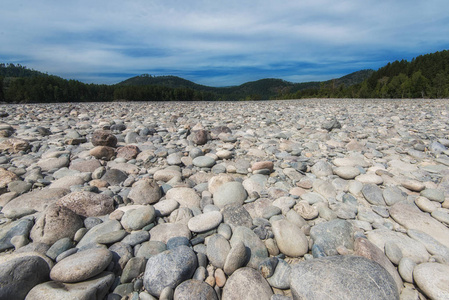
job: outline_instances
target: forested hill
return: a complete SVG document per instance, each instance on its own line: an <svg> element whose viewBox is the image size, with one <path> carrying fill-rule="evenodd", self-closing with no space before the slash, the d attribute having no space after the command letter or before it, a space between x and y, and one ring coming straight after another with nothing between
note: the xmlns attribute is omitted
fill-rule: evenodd
<svg viewBox="0 0 449 300"><path fill-rule="evenodd" d="M69 80L28 69L22 65L0 64L0 102L14 103L19 102L61 102L126 100L133 101L147 101L232 100L293 99L321 97L346 98L449 98L449 50L419 56L410 61L401 60L390 63L376 71L370 70L363 70L349 74L340 78L319 82L294 83L279 79L263 79L236 86L216 88L197 84L188 80L174 76L158 76L142 75L131 78L115 85L107 85L87 84L74 80Z"/></svg>

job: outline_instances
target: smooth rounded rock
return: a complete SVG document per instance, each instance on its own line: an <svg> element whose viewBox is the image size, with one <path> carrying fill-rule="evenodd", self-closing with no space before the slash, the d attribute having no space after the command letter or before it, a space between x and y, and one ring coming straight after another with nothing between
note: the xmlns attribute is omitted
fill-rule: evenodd
<svg viewBox="0 0 449 300"><path fill-rule="evenodd" d="M192 279L185 281L179 285L177 287L174 292L174 300L219 300L215 291L210 285L203 281Z"/></svg>
<svg viewBox="0 0 449 300"><path fill-rule="evenodd" d="M436 263L424 263L415 267L413 272L413 276L415 281L418 286L424 293L427 296L431 299L437 300L438 299L449 299L449 266L444 264Z"/></svg>
<svg viewBox="0 0 449 300"><path fill-rule="evenodd" d="M290 257L300 257L308 252L308 241L304 233L299 227L292 223L285 219L272 222L272 230L276 240L278 246L280 251L286 255Z"/></svg>
<svg viewBox="0 0 449 300"><path fill-rule="evenodd" d="M200 201L201 199L194 189L184 187L180 187L178 188L173 188L168 191L166 195L166 199L169 200L173 200L177 201L180 205L180 206L191 207L199 207L200 205Z"/></svg>
<svg viewBox="0 0 449 300"><path fill-rule="evenodd" d="M121 219L121 223L125 230L130 231L142 229L145 226L153 222L156 216L155 209L150 205L144 205L146 206L141 206L135 209L127 210L124 214Z"/></svg>
<svg viewBox="0 0 449 300"><path fill-rule="evenodd" d="M290 286L293 298L296 300L303 299L318 300L329 298L354 300L363 299L382 299L386 300L399 299L399 292L393 279L389 273L377 263L364 257L354 256L330 256L332 257L319 258L305 261L292 266L290 278Z"/></svg>
<svg viewBox="0 0 449 300"><path fill-rule="evenodd" d="M221 222L223 218L222 214L218 211L211 211L206 213L198 215L190 219L187 224L189 228L192 232L203 232L217 227Z"/></svg>
<svg viewBox="0 0 449 300"><path fill-rule="evenodd" d="M83 281L99 274L108 266L112 259L112 254L109 250L101 248L95 248L76 253L58 262L52 269L50 273L50 276L52 280L60 282L71 283Z"/></svg>
<svg viewBox="0 0 449 300"><path fill-rule="evenodd" d="M214 204L220 208L222 208L230 204L242 204L247 197L247 193L245 189L242 184L243 183L237 182L228 182L221 185L218 189L213 195Z"/></svg>
<svg viewBox="0 0 449 300"><path fill-rule="evenodd" d="M163 289L167 287L174 289L182 282L192 277L197 267L197 258L193 250L186 246L181 246L174 249L163 252L149 258L145 269L144 278L144 288L152 295L158 297L160 296Z"/></svg>
<svg viewBox="0 0 449 300"><path fill-rule="evenodd" d="M100 216L108 214L114 211L114 202L113 198L103 194L98 194L91 192L81 191L79 192L74 192L67 195L57 201L57 204L65 207L71 210L77 214L85 217Z"/></svg>
<svg viewBox="0 0 449 300"><path fill-rule="evenodd" d="M265 300L269 300L273 294L270 286L266 280L259 272L251 268L245 267L239 269L232 274L228 279L223 289L222 300L244 299Z"/></svg>
<svg viewBox="0 0 449 300"><path fill-rule="evenodd" d="M143 179L145 180L140 180L134 183L127 197L132 200L136 204L151 204L155 203L159 201L162 195L161 190L157 183L153 180Z"/></svg>

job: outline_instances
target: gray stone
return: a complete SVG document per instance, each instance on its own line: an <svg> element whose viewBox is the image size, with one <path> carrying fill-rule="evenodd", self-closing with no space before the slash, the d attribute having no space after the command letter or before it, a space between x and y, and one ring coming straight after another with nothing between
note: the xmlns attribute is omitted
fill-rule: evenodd
<svg viewBox="0 0 449 300"><path fill-rule="evenodd" d="M310 236L313 240L315 245L317 245L322 248L326 255L338 255L337 247L342 246L348 249L353 249L354 245L354 233L353 229L352 224L347 221L343 220L336 219L313 226L310 232Z"/></svg>
<svg viewBox="0 0 449 300"><path fill-rule="evenodd" d="M383 197L382 190L375 184L365 184L362 189L362 193L366 200L370 203L374 205L379 205L384 206L386 205L385 201Z"/></svg>
<svg viewBox="0 0 449 300"><path fill-rule="evenodd" d="M137 245L149 240L150 238L149 232L145 230L138 230L140 231L135 231L128 235L124 237L121 241L123 243L133 246Z"/></svg>
<svg viewBox="0 0 449 300"><path fill-rule="evenodd" d="M249 258L248 252L243 242L236 242L229 252L226 258L224 265L223 271L229 276L239 268L244 266L247 262Z"/></svg>
<svg viewBox="0 0 449 300"><path fill-rule="evenodd" d="M445 201L445 198L444 191L436 189L426 189L420 192L421 196L425 197L432 201L435 201L441 203Z"/></svg>
<svg viewBox="0 0 449 300"><path fill-rule="evenodd" d="M181 206L190 207L199 207L201 198L200 197L196 192L195 190L190 188L184 187L176 187L178 188L173 188L169 190L166 194L166 199L169 200L173 200L177 201L180 205Z"/></svg>
<svg viewBox="0 0 449 300"><path fill-rule="evenodd" d="M413 272L413 276L415 281L419 288L423 291L425 295L431 299L449 299L449 290L448 286L449 276L449 265L436 263L424 263L415 267Z"/></svg>
<svg viewBox="0 0 449 300"><path fill-rule="evenodd" d="M290 281L291 267L287 262L282 259L278 259L278 262L274 272L272 276L268 277L267 280L270 285L275 288L284 290L290 288Z"/></svg>
<svg viewBox="0 0 449 300"><path fill-rule="evenodd" d="M257 192L259 195L263 190L267 189L266 188L268 177L264 175L260 174L256 174L254 175L253 175L249 178L244 180L242 184L249 195L255 192Z"/></svg>
<svg viewBox="0 0 449 300"><path fill-rule="evenodd" d="M231 249L229 241L219 234L216 234L209 238L207 245L207 256L209 260L212 265L218 268L224 268L225 262L228 255Z"/></svg>
<svg viewBox="0 0 449 300"><path fill-rule="evenodd" d="M377 263L364 257L352 256L333 256L331 257L319 258L305 261L297 264L292 267L290 279L290 283L293 299L297 300L302 299L322 299L326 298L355 300L360 299L382 299L386 300L399 299L399 293L394 280L388 272Z"/></svg>
<svg viewBox="0 0 449 300"><path fill-rule="evenodd" d="M146 267L144 275L144 285L146 290L152 295L158 297L160 296L163 289L168 286L174 289L182 282L192 277L197 267L197 258L194 252L189 247L181 246L172 250L168 250L159 254L149 258Z"/></svg>
<svg viewBox="0 0 449 300"><path fill-rule="evenodd" d="M174 292L174 300L219 300L215 291L210 285L203 281L192 279L185 281L177 286Z"/></svg>
<svg viewBox="0 0 449 300"><path fill-rule="evenodd" d="M127 263L124 269L120 278L120 282L123 283L128 283L139 276L139 275L145 271L146 261L147 260L143 257L132 257Z"/></svg>
<svg viewBox="0 0 449 300"><path fill-rule="evenodd" d="M383 191L383 196L385 201L387 205L391 206L398 202L402 202L402 201L406 200L406 198L403 194L401 190L396 186L388 186L390 187L386 187Z"/></svg>
<svg viewBox="0 0 449 300"><path fill-rule="evenodd" d="M312 173L318 177L325 177L329 176L333 174L333 170L331 164L325 161L321 160L320 160L312 166L311 171Z"/></svg>
<svg viewBox="0 0 449 300"><path fill-rule="evenodd" d="M128 233L124 230L117 230L119 231L115 231L106 233L100 235L95 239L96 243L101 244L112 244L121 241L127 234Z"/></svg>
<svg viewBox="0 0 449 300"><path fill-rule="evenodd" d="M161 241L165 243L167 243L168 240L173 237L181 236L185 237L189 239L191 238L191 233L187 226L187 225L176 223L175 224L171 223L166 223L164 224L160 224L154 227L150 230L151 240L156 241Z"/></svg>
<svg viewBox="0 0 449 300"><path fill-rule="evenodd" d="M134 183L127 197L132 200L136 204L151 204L155 203L159 201L162 195L161 190L157 183L153 180L143 179L145 180L140 180Z"/></svg>
<svg viewBox="0 0 449 300"><path fill-rule="evenodd" d="M166 244L160 241L149 241L142 243L140 247L137 252L136 257L142 257L147 259L153 256L163 252L166 250Z"/></svg>
<svg viewBox="0 0 449 300"><path fill-rule="evenodd" d="M123 229L120 223L116 220L109 220L107 221L99 224L94 227L85 234L82 239L78 242L77 247L80 248L89 244L94 243L95 243L97 238L102 235L108 233L116 231Z"/></svg>
<svg viewBox="0 0 449 300"><path fill-rule="evenodd" d="M403 257L400 261L398 265L398 271L404 281L409 283L413 283L413 271L415 267L417 264L411 259L407 257Z"/></svg>
<svg viewBox="0 0 449 300"><path fill-rule="evenodd" d="M78 252L58 262L52 269L50 273L51 280L62 282L69 283L79 282L94 277L104 271L111 261L113 255L109 250L101 248L94 248Z"/></svg>
<svg viewBox="0 0 449 300"><path fill-rule="evenodd" d="M280 251L286 255L290 257L299 257L303 255L308 252L308 241L305 235L301 229L297 226L286 219L283 219L272 222L272 230L276 240L278 246Z"/></svg>
<svg viewBox="0 0 449 300"><path fill-rule="evenodd" d="M36 285L48 280L51 267L52 267L51 263L41 255L34 252L28 253L15 253L3 256L0 256L0 299L24 299L28 292Z"/></svg>
<svg viewBox="0 0 449 300"><path fill-rule="evenodd" d="M150 205L146 205L144 206L139 206L134 209L127 210L122 217L121 222L122 225L125 230L130 231L142 229L145 226L153 222L156 216L155 209Z"/></svg>
<svg viewBox="0 0 449 300"><path fill-rule="evenodd" d="M27 294L26 300L41 300L54 299L77 300L84 300L103 299L107 294L114 282L115 277L113 273L107 272L103 272L98 275L88 280L77 283L65 283L53 281L49 281L36 286Z"/></svg>
<svg viewBox="0 0 449 300"><path fill-rule="evenodd" d="M211 211L206 213L195 216L188 221L188 225L189 229L193 232L203 232L217 227L221 222L223 218L222 214L218 211Z"/></svg>
<svg viewBox="0 0 449 300"><path fill-rule="evenodd" d="M2 212L6 215L11 213L15 210L25 209L32 209L39 212L43 211L50 205L54 203L59 199L70 192L69 190L65 189L44 189L42 190L36 190L22 195L18 197L13 199L9 202L3 207Z"/></svg>
<svg viewBox="0 0 449 300"><path fill-rule="evenodd" d="M403 256L401 249L400 249L394 241L390 240L390 241L385 242L384 250L385 254L393 264L398 265Z"/></svg>
<svg viewBox="0 0 449 300"><path fill-rule="evenodd" d="M357 176L360 175L360 171L358 168L351 166L344 166L342 167L337 167L333 169L334 174L346 180L353 179Z"/></svg>
<svg viewBox="0 0 449 300"><path fill-rule="evenodd" d="M128 175L125 173L117 169L108 169L101 178L103 180L113 186L118 185L123 182L128 178Z"/></svg>
<svg viewBox="0 0 449 300"><path fill-rule="evenodd" d="M215 165L215 161L212 157L206 156L201 156L194 158L192 162L194 166L202 168L209 168Z"/></svg>
<svg viewBox="0 0 449 300"><path fill-rule="evenodd" d="M228 279L223 289L222 300L240 299L246 299L269 300L273 294L270 286L266 280L259 272L251 268L245 267L239 269L232 274Z"/></svg>
<svg viewBox="0 0 449 300"><path fill-rule="evenodd" d="M412 204L402 202L398 203L391 207L390 212L391 217L397 222L403 226L408 229L414 229L419 230L431 236L436 240L447 247L449 247L449 229L444 225L427 214L420 211L417 207Z"/></svg>
<svg viewBox="0 0 449 300"><path fill-rule="evenodd" d="M429 235L421 231L414 229L408 229L407 232L408 236L417 241L423 244L429 253L433 255L438 255L442 257L446 262L447 263L449 263L449 248L440 243L432 237Z"/></svg>
<svg viewBox="0 0 449 300"><path fill-rule="evenodd" d="M354 254L365 257L374 261L381 265L384 269L388 271L396 283L398 291L402 290L403 283L399 274L397 270L386 256L383 251L376 246L365 238L356 238L354 245Z"/></svg>
<svg viewBox="0 0 449 300"><path fill-rule="evenodd" d="M252 220L251 216L245 208L239 204L229 204L231 205L227 205L222 209L223 221L223 222L227 224L233 229L239 226L251 227L252 225Z"/></svg>
<svg viewBox="0 0 449 300"><path fill-rule="evenodd" d="M62 238L54 243L48 250L46 253L47 256L53 260L55 260L58 255L69 249L73 247L73 244L71 239L69 238Z"/></svg>
<svg viewBox="0 0 449 300"><path fill-rule="evenodd" d="M242 226L234 228L232 237L230 243L232 248L236 246L241 241L250 251L250 257L247 266L256 269L261 261L268 257L268 253L267 249L265 245L253 231L249 228Z"/></svg>
<svg viewBox="0 0 449 300"><path fill-rule="evenodd" d="M33 226L33 221L29 219L21 219L13 222L1 225L0 230L0 251L13 248L15 246L11 243L11 239L15 236L28 236L30 231Z"/></svg>
<svg viewBox="0 0 449 300"><path fill-rule="evenodd" d="M220 208L222 208L230 204L238 204L242 205L244 201L247 197L247 193L242 183L238 182L228 182L221 185L213 195L214 204Z"/></svg>

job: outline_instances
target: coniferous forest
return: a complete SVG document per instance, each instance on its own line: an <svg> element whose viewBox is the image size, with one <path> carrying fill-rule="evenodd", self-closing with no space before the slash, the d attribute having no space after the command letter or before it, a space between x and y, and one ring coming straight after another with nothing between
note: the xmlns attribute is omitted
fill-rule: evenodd
<svg viewBox="0 0 449 300"><path fill-rule="evenodd" d="M112 85L86 84L76 80L70 80L29 69L19 64L0 64L0 102L6 103L57 102L90 102L113 101L168 101L259 100L282 99L321 98L449 98L449 50L445 50L438 52L419 56L409 61L403 60L390 63L376 71L370 70L363 70L349 74L340 78L322 82L293 83L278 79L263 79L238 86L216 88L200 85L175 76L153 76L145 74L128 79L120 83Z"/></svg>

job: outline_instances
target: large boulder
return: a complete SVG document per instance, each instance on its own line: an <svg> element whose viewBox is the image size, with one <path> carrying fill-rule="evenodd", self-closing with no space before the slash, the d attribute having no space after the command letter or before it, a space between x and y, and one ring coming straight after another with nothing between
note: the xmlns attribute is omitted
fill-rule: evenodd
<svg viewBox="0 0 449 300"><path fill-rule="evenodd" d="M108 214L114 211L114 200L109 196L102 194L98 194L91 192L83 191L78 192L74 192L67 195L57 201L57 204L65 207L71 210L77 214L85 217L89 217L100 216Z"/></svg>
<svg viewBox="0 0 449 300"><path fill-rule="evenodd" d="M290 278L290 286L292 294L294 300L306 299L310 300L333 299L346 299L350 300L369 299L390 300L395 299L399 299L399 292L392 276L379 264L367 258L356 256L333 256L329 257L319 258L302 262L292 266Z"/></svg>

